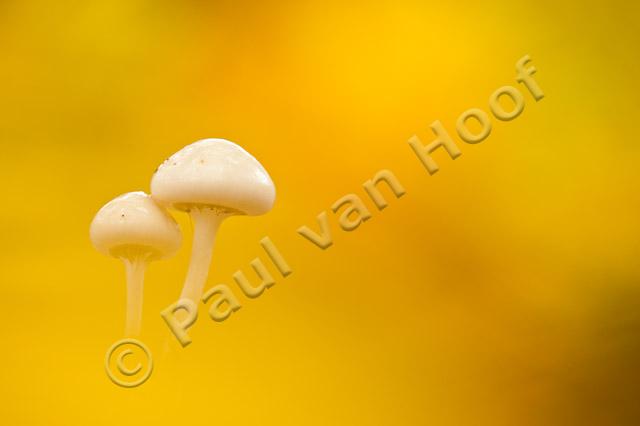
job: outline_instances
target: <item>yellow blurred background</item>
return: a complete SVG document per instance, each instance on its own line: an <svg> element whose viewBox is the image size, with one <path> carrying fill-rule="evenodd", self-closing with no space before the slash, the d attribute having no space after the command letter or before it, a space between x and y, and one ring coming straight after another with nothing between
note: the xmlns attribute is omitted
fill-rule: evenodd
<svg viewBox="0 0 640 426"><path fill-rule="evenodd" d="M0 291L5 319L0 360L0 423L8 425L115 425L168 424L315 425L640 425L640 369L639 154L637 135L640 7L637 2L476 2L362 1L282 2L122 0L70 2L4 0L0 3L2 191L0 265ZM94 250L88 238L89 221L103 204L123 192L148 189L152 173L164 159L187 144L206 137L228 138L254 154L270 173L278 189L275 208L265 216L230 218L219 233L208 283L234 285L230 275L262 252L257 242L268 234L288 260L294 272L256 300L240 299L244 307L222 323L211 322L203 305L189 346L165 360L159 356L167 330L158 313L178 297L189 261L191 228L185 213L175 213L186 238L177 257L150 265L146 278L142 340L151 348L156 363L150 381L135 389L120 388L107 379L103 366L105 350L123 335L125 300L124 267ZM373 211L373 218L351 233L339 231L332 213L335 246L323 252L295 234L301 224L316 228L315 216L347 192L365 197L361 184L382 168L393 170L408 192L382 212ZM493 133L482 144L466 145L455 134L455 119L469 107L488 109L488 96L502 85L515 85L525 95L525 112L512 122L493 121ZM440 119L464 152L455 162L438 150L439 174L428 176L406 142L415 133L426 143L433 138L428 125ZM545 98L536 103L515 79L515 61L529 53Z"/></svg>

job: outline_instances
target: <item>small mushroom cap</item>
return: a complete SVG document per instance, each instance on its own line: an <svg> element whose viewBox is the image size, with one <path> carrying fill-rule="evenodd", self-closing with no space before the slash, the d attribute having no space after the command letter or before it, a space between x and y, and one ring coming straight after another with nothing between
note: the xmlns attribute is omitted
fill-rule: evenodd
<svg viewBox="0 0 640 426"><path fill-rule="evenodd" d="M275 198L275 187L269 175L260 163L250 154L235 143L222 139L204 139L189 145L174 154L159 167L151 180L151 192L153 197L162 204L182 210L186 210L195 205L204 205L217 207L232 212L251 215L264 214L272 208Z"/></svg>
<svg viewBox="0 0 640 426"><path fill-rule="evenodd" d="M90 238L96 249L107 255L119 257L131 250L139 250L148 255L149 261L172 256L180 246L182 238L179 226L173 218L147 194L143 192L131 192L119 196L109 202L100 209L92 221L90 228Z"/></svg>

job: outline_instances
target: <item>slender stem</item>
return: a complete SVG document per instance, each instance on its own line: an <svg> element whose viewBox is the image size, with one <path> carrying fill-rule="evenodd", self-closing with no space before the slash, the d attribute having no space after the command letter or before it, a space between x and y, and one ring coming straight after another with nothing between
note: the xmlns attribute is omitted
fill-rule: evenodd
<svg viewBox="0 0 640 426"><path fill-rule="evenodd" d="M147 263L145 257L122 258L125 265L127 278L127 297L126 318L125 335L129 337L137 336L140 334L142 318L143 298L143 291L144 275Z"/></svg>
<svg viewBox="0 0 640 426"><path fill-rule="evenodd" d="M217 232L221 222L229 215L212 208L205 207L201 208L193 208L190 212L194 227L194 233L190 264L182 291L181 298L187 298L198 304L201 298L207 278L212 256L213 248Z"/></svg>

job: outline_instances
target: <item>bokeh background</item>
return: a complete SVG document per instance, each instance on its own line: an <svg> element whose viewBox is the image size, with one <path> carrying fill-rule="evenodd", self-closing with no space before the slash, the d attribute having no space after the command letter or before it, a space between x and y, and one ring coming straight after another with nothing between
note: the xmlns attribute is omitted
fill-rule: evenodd
<svg viewBox="0 0 640 426"><path fill-rule="evenodd" d="M3 0L0 4L0 141L1 145L0 292L4 320L0 361L0 419L10 425L240 424L245 425L640 425L640 317L638 95L638 2L496 1L492 2L346 1L297 2L108 0L62 2ZM232 283L231 274L262 252L257 241L268 234L284 254L295 272L254 301L242 297L243 308L222 324L209 320L204 305L192 331L193 345L161 356L166 329L158 313L178 296L188 262L192 230L186 214L175 213L186 237L178 256L148 267L142 339L155 354L155 370L149 381L137 389L121 389L108 380L102 362L106 349L123 335L125 298L123 265L94 251L87 236L90 220L103 203L124 192L148 189L151 174L164 159L188 143L207 137L223 137L241 144L266 166L278 188L275 209L265 216L232 218L220 230L208 284ZM454 162L438 151L439 174L428 176L406 143L412 135L432 140L428 125L438 118L452 134L459 114L472 106L488 110L488 95L504 84L518 86L525 96L525 112L511 123L493 121L493 134L478 146L458 142L464 154ZM338 230L333 214L334 246L323 252L296 235L299 225L315 225L315 216L347 192L364 196L361 184L381 168L393 170L408 192L350 234ZM537 103L515 80L515 61L529 53L545 98Z"/></svg>

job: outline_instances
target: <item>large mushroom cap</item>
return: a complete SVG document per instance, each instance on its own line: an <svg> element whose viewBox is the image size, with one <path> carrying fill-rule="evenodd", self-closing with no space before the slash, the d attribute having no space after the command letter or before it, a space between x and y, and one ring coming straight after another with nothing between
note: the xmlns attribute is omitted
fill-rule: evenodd
<svg viewBox="0 0 640 426"><path fill-rule="evenodd" d="M117 256L124 251L130 249L143 251L149 253L152 260L170 256L178 250L182 239L179 227L175 220L147 194L143 192L131 192L119 196L108 203L99 210L92 222L90 228L90 237L93 244L100 252L108 255Z"/></svg>
<svg viewBox="0 0 640 426"><path fill-rule="evenodd" d="M174 154L159 167L151 180L151 194L159 203L183 210L188 210L195 205L204 205L225 209L231 212L253 215L259 215L267 212L272 208L275 198L275 187L268 173L254 157L235 143L222 139L204 139L189 145Z"/></svg>

